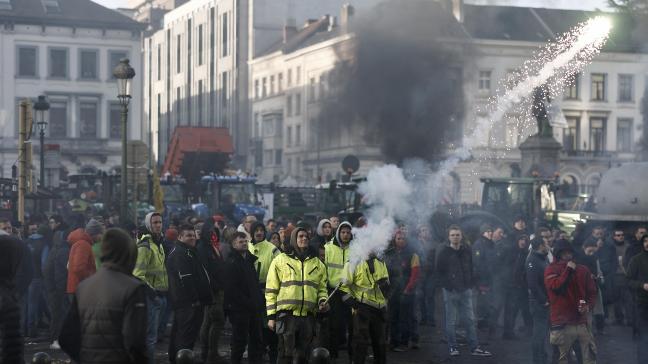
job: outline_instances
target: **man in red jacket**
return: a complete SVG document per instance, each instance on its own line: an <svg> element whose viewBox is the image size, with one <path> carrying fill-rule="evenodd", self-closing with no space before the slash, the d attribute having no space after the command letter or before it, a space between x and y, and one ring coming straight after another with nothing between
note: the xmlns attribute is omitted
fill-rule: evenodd
<svg viewBox="0 0 648 364"><path fill-rule="evenodd" d="M68 237L68 241L71 246L68 263L67 294L74 294L79 283L96 272L96 265L94 255L91 247L100 240L104 230L103 225L99 223L95 220L91 219L84 230L80 228L71 232Z"/></svg>
<svg viewBox="0 0 648 364"><path fill-rule="evenodd" d="M573 262L574 250L570 243L564 240L559 240L554 247L554 255L557 259L546 268L544 277L545 285L548 295L550 306L550 320L551 324L550 343L558 347L560 353L559 364L567 364L569 352L575 342L579 342L583 360L583 364L596 364L596 346L588 322L588 312L592 311L597 299L597 289L591 273L586 267Z"/></svg>

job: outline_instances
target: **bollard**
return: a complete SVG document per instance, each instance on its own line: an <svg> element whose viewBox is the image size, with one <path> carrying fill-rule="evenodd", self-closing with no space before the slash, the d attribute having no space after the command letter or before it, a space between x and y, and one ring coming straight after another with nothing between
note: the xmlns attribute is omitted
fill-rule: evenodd
<svg viewBox="0 0 648 364"><path fill-rule="evenodd" d="M194 364L194 353L192 350L188 349L182 349L177 352L176 357L176 363L179 364Z"/></svg>
<svg viewBox="0 0 648 364"><path fill-rule="evenodd" d="M35 353L32 359L32 364L51 364L51 360L50 356L46 353L42 352L37 352L39 353Z"/></svg>
<svg viewBox="0 0 648 364"><path fill-rule="evenodd" d="M321 347L320 347L313 349L313 350L311 354L311 363L314 364L329 364L330 362L330 355L329 351L325 348Z"/></svg>

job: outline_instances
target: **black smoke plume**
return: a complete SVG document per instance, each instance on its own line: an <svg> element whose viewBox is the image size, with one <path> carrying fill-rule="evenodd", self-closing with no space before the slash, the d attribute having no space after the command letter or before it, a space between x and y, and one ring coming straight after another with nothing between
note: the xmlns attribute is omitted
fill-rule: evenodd
<svg viewBox="0 0 648 364"><path fill-rule="evenodd" d="M439 160L446 150L461 140L463 134L462 125L464 61L465 44L456 40L467 38L462 28L448 9L438 2L412 0L408 1L390 1L377 6L367 15L359 15L350 26L355 35L355 41L351 51L340 52L339 61L331 76L331 87L335 95L323 103L318 124L331 126L318 130L324 138L334 132L361 132L368 145L379 146L386 161L400 163L405 159L417 157L430 161ZM449 37L455 41L448 42Z"/></svg>

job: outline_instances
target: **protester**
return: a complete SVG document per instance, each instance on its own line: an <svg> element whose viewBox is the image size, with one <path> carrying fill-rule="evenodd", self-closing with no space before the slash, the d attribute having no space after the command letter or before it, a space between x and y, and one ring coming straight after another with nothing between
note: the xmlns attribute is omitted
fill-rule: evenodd
<svg viewBox="0 0 648 364"><path fill-rule="evenodd" d="M337 231L338 228L341 222L340 218L336 215L332 215L334 216L329 217L328 221L329 220L331 224L332 231Z"/></svg>
<svg viewBox="0 0 648 364"><path fill-rule="evenodd" d="M158 340L159 325L161 313L166 310L167 300L167 292L169 288L168 279L165 263L165 254L162 245L162 216L158 213L153 212L146 215L144 221L146 231L139 239L137 243L138 251L136 264L133 273L134 276L146 283L150 290L147 299L147 331L148 363L154 364L155 345Z"/></svg>
<svg viewBox="0 0 648 364"><path fill-rule="evenodd" d="M324 262L326 266L328 291L332 295L329 301L330 309L327 322L328 326L324 333L323 338L324 345L330 352L331 358L336 359L339 355L339 343L349 340L347 347L351 348L351 311L349 307L342 302L342 293L339 289L333 294L341 283L342 273L344 266L348 261L349 253L349 247L353 238L351 224L345 221L339 225L333 240L324 245L325 253L325 257Z"/></svg>
<svg viewBox="0 0 648 364"><path fill-rule="evenodd" d="M579 343L583 364L591 364L596 363L596 347L592 333L588 324L588 313L592 311L597 301L597 289L591 273L585 266L573 262L575 251L569 242L561 240L555 243L554 248L555 261L546 268L544 278L550 305L550 343L557 346L559 351L558 364L568 364L568 357L574 343Z"/></svg>
<svg viewBox="0 0 648 364"><path fill-rule="evenodd" d="M96 274L79 284L62 328L60 338L61 347L75 362L86 363L130 363L135 364L144 363L148 360L147 356L146 335L147 329L146 284L132 276L137 256L137 247L127 232L120 229L112 228L107 231L103 237L100 251L101 267Z"/></svg>
<svg viewBox="0 0 648 364"><path fill-rule="evenodd" d="M26 258L23 255L24 250L20 241L16 238L9 235L3 228L0 234L0 344L0 363L23 363L24 357L24 342L20 330L20 308L16 298L16 293L15 278L21 261Z"/></svg>
<svg viewBox="0 0 648 364"><path fill-rule="evenodd" d="M26 241L27 247L29 248L33 267L33 278L29 287L27 303L27 329L26 336L33 338L38 337L38 326L40 318L44 310L41 304L44 300L43 287L43 263L47 260L51 238L50 229L46 226L40 226L35 233L31 234Z"/></svg>
<svg viewBox="0 0 648 364"><path fill-rule="evenodd" d="M315 235L310 241L309 245L316 250L321 246L323 246L329 242L333 237L331 222L327 219L321 219L318 224Z"/></svg>
<svg viewBox="0 0 648 364"><path fill-rule="evenodd" d="M433 240L430 228L425 225L419 226L417 237L420 248L421 271L420 294L419 303L420 309L421 325L436 326L435 317L436 299L436 281L435 277L436 245Z"/></svg>
<svg viewBox="0 0 648 364"><path fill-rule="evenodd" d="M53 215L49 220L49 226L53 233L52 246L43 268L44 285L46 292L47 302L50 314L49 341L51 344L49 348L53 350L60 349L58 338L62 322L68 307L68 301L66 294L68 270L67 270L70 248L66 240L68 233L68 227L60 215Z"/></svg>
<svg viewBox="0 0 648 364"><path fill-rule="evenodd" d="M528 254L529 240L527 234L518 234L516 244L506 254L504 259L503 266L507 273L504 278L506 287L506 297L504 317L504 326L503 339L510 340L518 339L515 331L518 314L521 313L525 326L525 336L531 335L532 329L532 320L529 305L528 289L525 274L525 264Z"/></svg>
<svg viewBox="0 0 648 364"><path fill-rule="evenodd" d="M266 223L266 229L269 235L275 232L276 232L277 226L277 224L275 220L273 219L268 219L268 221ZM270 240L270 236L269 237L268 235L267 240Z"/></svg>
<svg viewBox="0 0 648 364"><path fill-rule="evenodd" d="M386 299L389 295L390 285L388 271L385 263L372 254L368 259L362 262L353 269L346 262L342 275L346 278L340 289L344 292L343 302L352 308L353 335L352 344L352 363L357 364L365 364L369 343L372 347L374 364L386 364L386 349L387 343L386 339L387 303ZM338 229L343 226L343 222Z"/></svg>
<svg viewBox="0 0 648 364"><path fill-rule="evenodd" d="M221 244L220 233L216 227L212 218L208 218L204 223L200 232L200 238L197 244L197 251L201 262L209 274L209 284L211 289L212 297L211 304L205 307L203 322L200 335L201 349L202 361L209 364L224 362L218 350L220 339L225 321L224 311L223 313L224 294L223 290L225 281L223 277L224 261L220 248Z"/></svg>
<svg viewBox="0 0 648 364"><path fill-rule="evenodd" d="M637 344L637 363L648 363L648 235L644 235L641 240L643 248L642 252L636 255L630 260L627 273L628 281L628 285L636 296L637 313L636 317L637 323L639 340Z"/></svg>
<svg viewBox="0 0 648 364"><path fill-rule="evenodd" d="M463 243L462 231L458 226L453 225L448 228L448 244L443 247L438 254L436 271L443 295L445 320L445 330L450 356L456 356L460 355L459 349L456 338L456 323L458 319L464 323L467 333L469 348L473 356L491 356L492 354L479 346L476 330L476 323L473 309L472 292L474 285L472 254L470 248Z"/></svg>
<svg viewBox="0 0 648 364"><path fill-rule="evenodd" d="M602 274L599 261L596 254L599 249L598 238L592 236L585 240L581 247L581 251L576 253L575 256L574 261L578 264L584 265L590 272L597 285L597 293L596 304L590 314L593 318L597 333L598 334L604 333L604 318L603 303L601 293L601 288L604 282L604 278Z"/></svg>
<svg viewBox="0 0 648 364"><path fill-rule="evenodd" d="M391 246L386 253L386 261L389 272L391 290L389 298L390 340L390 346L393 351L400 352L408 350L410 344L413 349L419 349L418 337L415 331L415 294L420 275L420 258L408 244L405 231L398 230L395 235Z"/></svg>
<svg viewBox="0 0 648 364"><path fill-rule="evenodd" d="M257 222L257 218L253 215L246 215L243 220L241 224L238 226L237 230L246 234L248 238L248 242L252 240L252 233L253 235L252 225ZM265 225L264 228L265 230ZM264 239L265 241L265 236Z"/></svg>
<svg viewBox="0 0 648 364"><path fill-rule="evenodd" d="M536 235L542 239L546 245L547 247L547 258L549 263L552 263L554 260L553 252L552 252L554 241L554 234L548 228L544 227L540 227Z"/></svg>
<svg viewBox="0 0 648 364"><path fill-rule="evenodd" d="M302 228L296 228L291 235L291 251L277 256L272 262L268 272L265 297L268 320L268 328L276 332L279 338L279 364L306 363L310 352L314 329L314 316L317 311L327 311L329 307L325 302L327 298L326 283L326 266L318 259L318 253L308 246L308 232Z"/></svg>
<svg viewBox="0 0 648 364"><path fill-rule="evenodd" d="M632 326L634 319L634 307L632 307L633 296L629 286L623 261L628 245L625 239L625 232L621 229L614 229L612 239L615 250L615 264L614 273L610 280L614 280L612 284L611 300L614 310L616 325L625 325Z"/></svg>
<svg viewBox="0 0 648 364"><path fill-rule="evenodd" d="M480 227L480 236L472 246L474 270L477 282L478 295L477 297L478 327L487 328L491 336L496 334L497 322L495 300L493 288L494 272L497 267L497 255L494 242L492 241L493 231L490 225L485 224Z"/></svg>
<svg viewBox="0 0 648 364"><path fill-rule="evenodd" d="M540 234L532 240L530 245L532 250L526 260L526 279L528 291L530 311L533 321L533 327L531 341L533 364L547 364L546 342L549 334L549 302L544 283L544 272L549 263L547 258L549 250L547 239Z"/></svg>
<svg viewBox="0 0 648 364"><path fill-rule="evenodd" d="M71 232L68 237L68 241L70 245L70 252L68 264L67 294L74 294L79 283L92 275L96 272L96 268L95 259L92 250L92 245L101 237L102 229L98 229L92 228L90 232L94 235L90 235L86 230L80 228ZM91 220L88 225L94 224L95 220Z"/></svg>
<svg viewBox="0 0 648 364"><path fill-rule="evenodd" d="M166 264L169 282L169 297L173 310L174 315L168 353L170 363L175 363L177 352L182 349L188 349L192 350L199 335L203 319L205 306L212 303L212 293L209 281L209 275L199 259L196 247L196 236L194 228L190 225L184 224L179 229L179 239L174 249L169 256Z"/></svg>
<svg viewBox="0 0 648 364"><path fill-rule="evenodd" d="M248 251L246 234L237 231L233 236L231 243L232 249L225 266L224 291L224 309L232 326L231 353L231 363L240 364L244 353L247 346L248 362L253 363L262 363L262 321L259 312L264 309L264 299L260 290L258 278L255 268L256 257Z"/></svg>

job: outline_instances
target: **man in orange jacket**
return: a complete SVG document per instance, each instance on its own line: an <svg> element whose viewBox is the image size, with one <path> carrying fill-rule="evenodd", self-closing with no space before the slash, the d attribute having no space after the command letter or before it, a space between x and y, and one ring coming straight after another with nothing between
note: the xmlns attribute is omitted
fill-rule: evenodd
<svg viewBox="0 0 648 364"><path fill-rule="evenodd" d="M92 218L87 224L85 229L77 229L71 232L68 237L68 242L71 247L68 263L67 294L74 294L79 283L96 272L95 259L92 250L92 245L99 241L104 232L104 228L102 224Z"/></svg>

